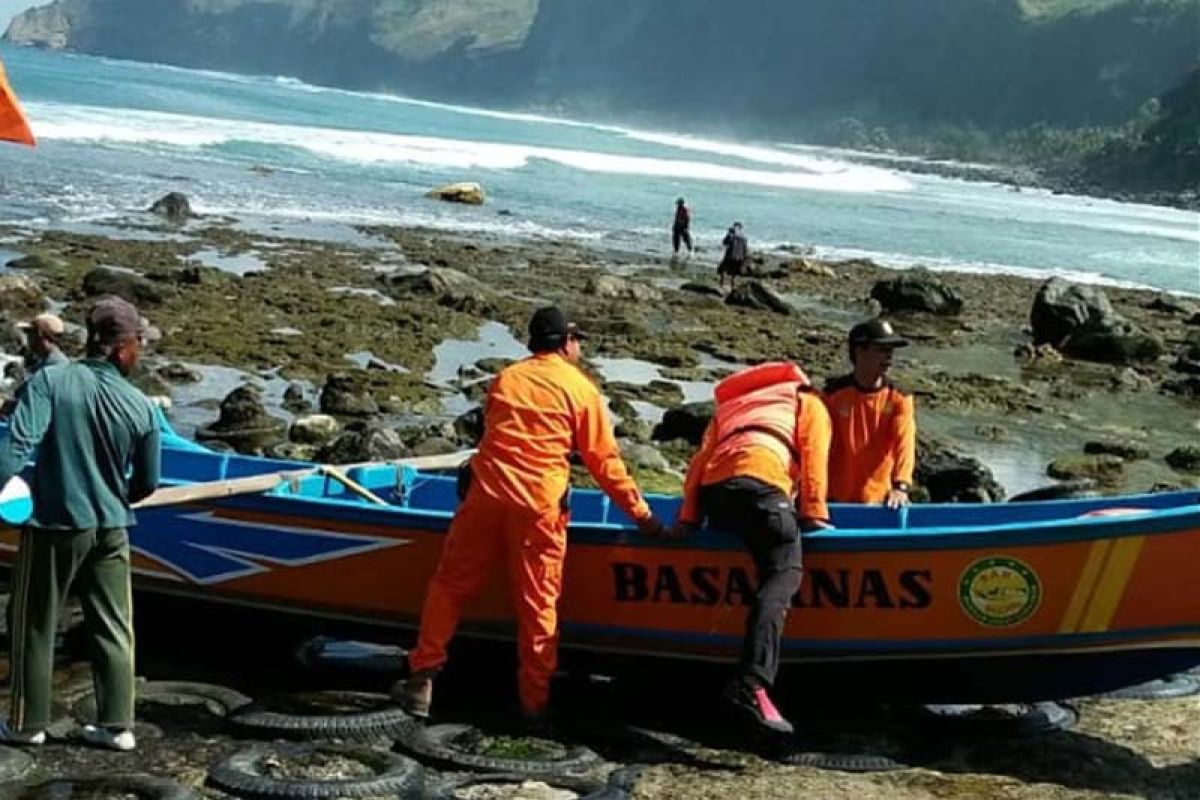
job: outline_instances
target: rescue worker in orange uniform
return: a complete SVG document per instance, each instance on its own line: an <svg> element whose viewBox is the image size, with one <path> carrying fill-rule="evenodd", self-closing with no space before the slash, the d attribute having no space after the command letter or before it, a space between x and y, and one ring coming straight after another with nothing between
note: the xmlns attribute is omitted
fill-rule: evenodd
<svg viewBox="0 0 1200 800"><path fill-rule="evenodd" d="M829 499L837 502L886 505L894 509L908 504L915 462L916 430L913 398L895 386L888 377L895 349L907 346L909 342L896 334L891 325L884 320L873 319L854 326L849 334L849 354L854 369L850 374L829 381L825 387L824 398L832 420L833 436L830 457Z"/></svg>
<svg viewBox="0 0 1200 800"><path fill-rule="evenodd" d="M531 724L544 720L549 698L550 680L557 663L558 625L557 611L567 547L569 455L576 450L599 485L646 536L665 534L623 463L600 391L578 367L582 334L557 307L538 309L529 326L531 356L502 370L491 385L485 407L485 433L470 466L470 484L448 532L437 568L430 582L422 612L418 642L409 658L410 678L393 689L397 701L416 717L429 716L435 675L447 661L447 647L456 630L463 605L476 595L493 572L506 566L514 595L518 633L518 683L521 711Z"/></svg>
<svg viewBox="0 0 1200 800"><path fill-rule="evenodd" d="M779 361L753 367L721 380L715 390L716 412L688 469L681 508L673 536L689 536L705 518L712 527L739 535L756 565L759 585L748 618L738 674L726 688L726 699L758 725L777 733L793 733L793 727L778 711L768 693L776 679L786 618L802 577L800 532L830 527L826 488L830 425L827 410L799 366Z"/></svg>

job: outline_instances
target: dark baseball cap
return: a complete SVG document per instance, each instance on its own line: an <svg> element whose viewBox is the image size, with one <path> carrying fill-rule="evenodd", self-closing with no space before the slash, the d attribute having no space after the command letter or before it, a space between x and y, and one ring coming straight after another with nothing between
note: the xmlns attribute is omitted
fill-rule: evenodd
<svg viewBox="0 0 1200 800"><path fill-rule="evenodd" d="M568 336L578 339L588 339L587 335L581 331L575 323L570 321L566 313L556 307L545 307L537 310L533 315L529 324L529 336L531 345L536 344L540 346L561 346Z"/></svg>
<svg viewBox="0 0 1200 800"><path fill-rule="evenodd" d="M875 344L883 346L899 348L908 346L911 342L897 334L889 322L878 318L876 318L854 325L849 334L849 341L852 346L858 345Z"/></svg>
<svg viewBox="0 0 1200 800"><path fill-rule="evenodd" d="M129 338L137 338L144 341L152 341L161 337L160 331L150 326L148 322L131 303L117 296L107 296L100 299L94 304L89 312L86 323L89 341L103 345L112 345Z"/></svg>

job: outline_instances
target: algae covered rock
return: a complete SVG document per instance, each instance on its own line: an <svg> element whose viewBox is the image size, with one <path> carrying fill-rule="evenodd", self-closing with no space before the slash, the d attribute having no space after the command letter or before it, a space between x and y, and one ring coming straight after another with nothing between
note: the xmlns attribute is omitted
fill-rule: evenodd
<svg viewBox="0 0 1200 800"><path fill-rule="evenodd" d="M471 182L458 182L433 189L426 196L443 201L472 205L483 205L486 200L486 194L483 188L479 183Z"/></svg>
<svg viewBox="0 0 1200 800"><path fill-rule="evenodd" d="M1030 322L1035 345L1046 343L1059 349L1071 334L1091 323L1099 321L1114 314L1114 310L1105 292L1097 287L1072 284L1060 278L1055 277L1048 280L1041 286L1034 300L1030 316Z"/></svg>
<svg viewBox="0 0 1200 800"><path fill-rule="evenodd" d="M1191 472L1200 472L1200 446L1194 445L1182 445L1170 452L1165 458L1167 464L1177 470Z"/></svg>
<svg viewBox="0 0 1200 800"><path fill-rule="evenodd" d="M267 448L284 440L288 426L285 420L270 415L263 404L261 391L256 386L244 385L229 393L221 402L218 420L199 429L195 435L198 441L221 441L241 453L260 454Z"/></svg>
<svg viewBox="0 0 1200 800"><path fill-rule="evenodd" d="M1126 460L1118 455L1106 454L1086 454L1065 456L1055 460L1047 467L1047 474L1053 478L1064 480L1091 478L1103 484L1112 485L1117 483L1124 475Z"/></svg>
<svg viewBox="0 0 1200 800"><path fill-rule="evenodd" d="M979 503L998 502L1005 498L1005 490L996 480L990 469L976 459L956 452L945 443L923 436L919 436L916 457L915 482L925 490L931 502L964 502Z"/></svg>
<svg viewBox="0 0 1200 800"><path fill-rule="evenodd" d="M30 315L40 312L44 309L47 298L37 283L22 275L9 274L0 276L0 310L16 315Z"/></svg>
<svg viewBox="0 0 1200 800"><path fill-rule="evenodd" d="M138 306L151 306L160 304L168 298L169 292L162 286L132 272L120 271L99 266L85 274L81 287L83 294L88 297L95 297L107 295L116 295Z"/></svg>
<svg viewBox="0 0 1200 800"><path fill-rule="evenodd" d="M477 407L459 416L453 423L454 430L460 442L472 446L476 445L482 438L484 430L484 411L482 407Z"/></svg>
<svg viewBox="0 0 1200 800"><path fill-rule="evenodd" d="M405 457L410 454L398 432L375 424L360 422L350 426L334 440L317 451L315 460L332 464L343 464L376 461L387 461Z"/></svg>
<svg viewBox="0 0 1200 800"><path fill-rule="evenodd" d="M1142 330L1124 318L1114 316L1092 322L1072 333L1062 344L1063 353L1076 358L1103 363L1122 364L1153 362L1165 352L1163 342L1157 337Z"/></svg>
<svg viewBox="0 0 1200 800"><path fill-rule="evenodd" d="M66 261L42 254L34 253L8 261L5 266L9 269L16 270L33 270L49 272L61 269L66 266Z"/></svg>
<svg viewBox="0 0 1200 800"><path fill-rule="evenodd" d="M658 449L651 445L634 441L630 439L619 439L618 443L622 457L627 465L650 470L664 472L670 470L670 465L666 458Z"/></svg>
<svg viewBox="0 0 1200 800"><path fill-rule="evenodd" d="M782 315L792 315L793 309L782 298L759 281L753 280L744 282L729 292L725 299L727 305L773 312Z"/></svg>
<svg viewBox="0 0 1200 800"><path fill-rule="evenodd" d="M715 402L706 401L686 404L666 411L662 420L655 428L652 434L653 441L669 441L680 439L698 447L701 442L703 435L715 412Z"/></svg>
<svg viewBox="0 0 1200 800"><path fill-rule="evenodd" d="M1147 460L1151 454L1148 447L1140 443L1128 441L1102 441L1090 441L1084 444L1084 453L1091 455L1109 455L1118 457L1126 461Z"/></svg>
<svg viewBox="0 0 1200 800"><path fill-rule="evenodd" d="M157 200L149 207L149 212L155 214L175 223L181 223L186 221L194 215L189 200L184 194L177 192L170 192Z"/></svg>
<svg viewBox="0 0 1200 800"><path fill-rule="evenodd" d="M323 414L346 417L356 417L371 416L379 413L380 409L370 390L356 377L348 373L333 373L328 376L320 394L319 407Z"/></svg>
<svg viewBox="0 0 1200 800"><path fill-rule="evenodd" d="M289 431L289 439L294 442L302 444L321 445L336 437L341 430L341 426L337 419L329 415L323 414L314 414L298 418L293 422Z"/></svg>
<svg viewBox="0 0 1200 800"><path fill-rule="evenodd" d="M879 281L872 288L870 297L879 302L884 310L891 312L920 312L941 315L956 315L962 310L963 300L958 292L933 275L924 271L910 273Z"/></svg>
<svg viewBox="0 0 1200 800"><path fill-rule="evenodd" d="M586 294L592 297L602 299L621 299L645 303L658 301L662 299L662 292L655 287L632 281L613 275L598 275L589 278L584 290Z"/></svg>

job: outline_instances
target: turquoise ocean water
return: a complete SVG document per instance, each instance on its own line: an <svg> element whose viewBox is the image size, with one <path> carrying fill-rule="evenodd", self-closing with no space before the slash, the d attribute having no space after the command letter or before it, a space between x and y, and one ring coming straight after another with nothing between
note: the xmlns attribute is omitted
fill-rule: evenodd
<svg viewBox="0 0 1200 800"><path fill-rule="evenodd" d="M674 197L684 195L694 209L696 237L711 251L730 222L743 220L755 246L814 245L825 255L868 255L889 264L1026 273L1067 273L1083 280L1145 285L1200 294L1200 214L946 179L850 163L842 153L777 143L735 143L667 133L477 109L315 87L288 78L240 76L16 48L0 50L42 145L36 150L0 147L0 222L52 227L128 216L168 190L185 191L199 211L284 221L413 224L665 251ZM449 206L424 199L429 187L458 179L483 182L493 200L481 209Z"/></svg>

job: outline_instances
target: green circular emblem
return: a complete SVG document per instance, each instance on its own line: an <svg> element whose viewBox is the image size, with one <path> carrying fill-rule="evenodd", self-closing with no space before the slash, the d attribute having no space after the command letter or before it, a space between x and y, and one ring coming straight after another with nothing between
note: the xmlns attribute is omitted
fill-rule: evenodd
<svg viewBox="0 0 1200 800"><path fill-rule="evenodd" d="M1029 618L1039 606L1042 594L1039 578L1032 568L1020 560L1005 556L990 556L975 561L964 570L959 582L959 601L964 611L977 622L985 626L1004 627L1018 624Z"/></svg>

